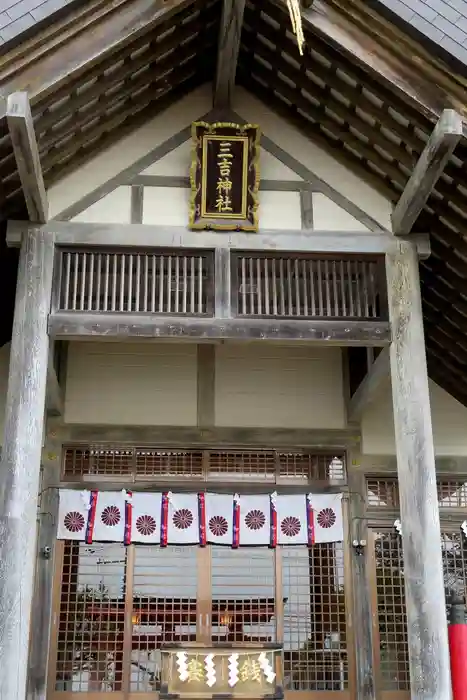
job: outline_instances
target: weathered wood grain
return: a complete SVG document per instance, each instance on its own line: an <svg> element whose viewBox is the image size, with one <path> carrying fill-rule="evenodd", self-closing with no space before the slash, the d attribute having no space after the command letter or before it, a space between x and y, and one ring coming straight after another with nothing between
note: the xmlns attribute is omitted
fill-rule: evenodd
<svg viewBox="0 0 467 700"><path fill-rule="evenodd" d="M54 251L53 236L39 228L30 231L23 241L20 256L14 323L11 345L9 378L6 403L4 435L0 474L0 667L0 699L24 700L26 693L31 610L36 556L36 520L45 406L49 342L47 334L47 319L50 305ZM12 669L7 674L3 669Z"/></svg>
<svg viewBox="0 0 467 700"><path fill-rule="evenodd" d="M389 352L387 348L384 348L370 367L368 372L349 401L348 410L348 420L352 422L359 422L364 411L376 398L382 386L389 381L390 374L389 361Z"/></svg>
<svg viewBox="0 0 467 700"><path fill-rule="evenodd" d="M245 250L294 251L299 252L345 254L383 254L395 247L397 242L392 234L385 232L308 231L275 229L263 229L258 233L233 232L223 234L221 238L218 233L207 231L200 232L190 231L187 227L129 224L111 224L64 222L55 220L45 225L45 230L54 234L57 246L82 246L152 248L177 247L213 249L222 248ZM16 246L20 244L23 233L34 227L23 221L8 221L7 242L9 246ZM419 255L424 258L430 251L428 236L423 234L413 234Z"/></svg>
<svg viewBox="0 0 467 700"><path fill-rule="evenodd" d="M224 109L229 108L235 84L235 80L245 5L245 0L223 0L223 5L219 37L216 76L214 86L213 106L217 109Z"/></svg>
<svg viewBox="0 0 467 700"><path fill-rule="evenodd" d="M384 346L390 342L389 324L384 322L350 321L295 320L235 318L189 318L134 314L106 314L79 312L59 312L49 315L49 333L52 337L69 340L78 338L111 339L131 339L135 338L158 339L169 338L173 340L218 340L229 339L241 341L264 340L311 342L342 346L349 345Z"/></svg>
<svg viewBox="0 0 467 700"><path fill-rule="evenodd" d="M27 92L17 92L8 96L7 101L6 117L13 147L14 154L30 221L34 222L43 223L48 220L48 201L43 178L33 121Z"/></svg>
<svg viewBox="0 0 467 700"><path fill-rule="evenodd" d="M411 700L451 700L451 688L449 655L436 475L421 299L418 263L415 247L409 241L400 241L395 252L387 255L388 295L392 333L390 360L402 528L411 692Z"/></svg>
<svg viewBox="0 0 467 700"><path fill-rule="evenodd" d="M311 230L314 228L313 219L313 199L312 188L308 189L304 189L300 191L300 198L301 220L301 226L303 230Z"/></svg>
<svg viewBox="0 0 467 700"><path fill-rule="evenodd" d="M361 553L353 546L352 551L351 567L354 611L355 648L356 652L356 700L376 700L376 691L373 646L374 642L373 635L371 600L367 567L367 553L368 541L367 522L365 518L365 475L358 471L359 453L355 450L350 450L348 463L349 503L351 522L351 531L350 536L353 541L366 541Z"/></svg>
<svg viewBox="0 0 467 700"><path fill-rule="evenodd" d="M352 428L341 430L326 430L277 428L221 427L202 428L195 426L170 426L67 424L58 419L49 420L48 441L52 444L111 444L115 446L124 444L141 445L154 445L160 447L203 446L210 447L215 446L222 447L233 446L246 447L251 446L269 448L301 447L318 448L330 447L335 451L352 445L358 440L359 432Z"/></svg>
<svg viewBox="0 0 467 700"><path fill-rule="evenodd" d="M392 214L392 223L394 232L398 235L405 235L410 233L415 223L435 186L455 148L462 136L463 130L463 121L462 116L452 109L444 110L433 131Z"/></svg>
<svg viewBox="0 0 467 700"><path fill-rule="evenodd" d="M59 467L48 465L44 468L41 486L42 493L39 500L37 549L38 553L35 576L35 584L33 608L31 622L31 629L29 663L29 692L35 700L45 700L47 696L46 691L46 686L49 644L49 633L51 620L53 579L54 564L53 557L56 540L56 532L58 509L58 491L52 484L57 484L59 476ZM44 551L46 547L51 551L49 557L45 556Z"/></svg>

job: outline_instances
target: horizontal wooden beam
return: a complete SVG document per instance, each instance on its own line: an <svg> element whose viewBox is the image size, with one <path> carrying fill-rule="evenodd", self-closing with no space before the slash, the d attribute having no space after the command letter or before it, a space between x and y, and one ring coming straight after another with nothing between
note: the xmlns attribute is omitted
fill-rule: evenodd
<svg viewBox="0 0 467 700"><path fill-rule="evenodd" d="M9 95L7 99L6 116L21 185L25 200L29 218L31 222L43 223L48 220L48 202L42 172L34 127L28 96L26 92L17 92Z"/></svg>
<svg viewBox="0 0 467 700"><path fill-rule="evenodd" d="M122 179L119 185L138 185L146 187L165 188L190 188L190 178L187 176L167 175L139 175ZM289 192L314 191L314 186L303 180L262 179L260 182L260 191L284 191ZM320 191L317 187L315 191Z"/></svg>
<svg viewBox="0 0 467 700"><path fill-rule="evenodd" d="M358 387L349 402L347 415L349 422L359 422L365 409L375 400L382 386L389 383L390 376L389 355L388 348L384 348L369 369L367 374Z"/></svg>
<svg viewBox="0 0 467 700"><path fill-rule="evenodd" d="M242 28L245 5L245 0L223 0L223 7L219 35L216 75L214 86L213 105L215 109L227 109L230 105L234 88Z"/></svg>
<svg viewBox="0 0 467 700"><path fill-rule="evenodd" d="M326 430L274 428L224 427L205 428L194 426L140 426L116 425L102 426L90 424L64 424L59 420L48 421L48 442L59 442L63 444L131 444L139 446L151 445L163 447L178 447L217 446L221 447L244 446L267 448L301 447L343 449L359 440L359 433L356 429L338 430Z"/></svg>
<svg viewBox="0 0 467 700"><path fill-rule="evenodd" d="M398 235L406 235L410 233L428 199L463 133L463 117L453 109L444 110L433 131L392 214L392 223L394 232Z"/></svg>
<svg viewBox="0 0 467 700"><path fill-rule="evenodd" d="M119 313L113 314L76 312L56 312L49 316L49 333L52 337L62 339L75 339L82 338L93 339L112 338L120 340L139 338L143 339L202 340L222 340L229 339L239 341L270 340L293 342L311 342L341 346L355 345L372 346L384 346L390 342L390 329L388 323L360 321L330 321L235 318L191 318Z"/></svg>
<svg viewBox="0 0 467 700"><path fill-rule="evenodd" d="M200 249L225 248L235 250L284 251L293 252L359 254L386 254L397 244L397 239L389 232L347 232L287 230L276 229L264 230L257 234L237 232L226 233L221 236L217 233L206 231L201 232L191 231L184 227L131 224L95 224L53 221L46 224L47 230L53 232L57 246L93 246L110 248L117 247L158 247ZM27 223L8 221L7 242L9 246L19 246L23 233L27 233L30 228ZM428 235L418 234L415 240L420 258L426 258L430 251Z"/></svg>

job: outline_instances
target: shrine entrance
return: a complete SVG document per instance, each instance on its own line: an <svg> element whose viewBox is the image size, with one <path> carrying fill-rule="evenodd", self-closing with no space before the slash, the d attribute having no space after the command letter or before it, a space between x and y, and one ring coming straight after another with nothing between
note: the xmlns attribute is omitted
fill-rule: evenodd
<svg viewBox="0 0 467 700"><path fill-rule="evenodd" d="M319 545L312 551L295 547L275 549L245 548L237 550L215 546L201 547L161 547L96 543L91 546L74 542L59 542L61 578L56 585L57 622L51 657L49 697L54 699L104 697L153 697L160 684L161 645L198 642L205 645L228 644L238 647L280 642L284 647L283 684L286 691L306 691L313 697L315 691L343 691L345 697L349 686L349 664L343 546L339 543Z"/></svg>
<svg viewBox="0 0 467 700"><path fill-rule="evenodd" d="M172 644L210 646L223 645L244 648L276 644L283 645L283 660L277 674L286 696L306 695L309 700L327 697L328 691L344 699L353 697L354 659L350 621L352 608L348 537L341 541L320 543L311 546L239 547L212 545L155 545L61 540L56 542L54 598L48 677L48 700L143 700L156 697L160 688L161 648ZM203 470L212 467L205 480L219 483L221 474L224 492L229 488L224 472L212 470L214 462L236 468L232 476L242 477L240 466L248 465L249 491L255 479L272 483L273 490L306 493L312 483L332 478L337 481L345 475L343 461L332 463L332 456L261 453L205 453L195 474L193 453L183 453L183 465L179 453L167 453L149 458L147 449L108 454L100 451L98 460L91 452L70 448L65 454L62 481L87 483L90 474L104 473L113 484L130 468L145 478L161 472L166 463L178 470L173 479L193 476L193 491L199 485ZM110 464L116 476L109 476Z"/></svg>

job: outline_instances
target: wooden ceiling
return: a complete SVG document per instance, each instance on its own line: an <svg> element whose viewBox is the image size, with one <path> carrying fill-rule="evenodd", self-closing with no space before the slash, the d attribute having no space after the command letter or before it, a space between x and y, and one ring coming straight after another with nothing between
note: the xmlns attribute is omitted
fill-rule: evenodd
<svg viewBox="0 0 467 700"><path fill-rule="evenodd" d="M361 175L396 203L432 130L435 117L395 89L390 80L365 67L351 53L305 21L306 52L300 59L285 8L272 0L246 3L236 81ZM98 53L78 70L62 71L59 80L39 83L27 70L12 75L0 64L0 88L4 94L29 87L45 184L50 185L202 83L214 79L222 3L218 0L172 1L172 11L139 23L137 31L129 32L127 40L115 42L109 50ZM461 141L417 224L417 230L431 234L432 256L421 264L421 272L430 377L467 406L467 208L466 143ZM24 202L6 123L0 120L0 202L3 219L25 217ZM4 287L1 314L6 319L0 340L7 341L14 293ZM9 275L11 287L14 252L0 257L2 286ZM132 0L135 8L148 0ZM103 0L92 0L95 6L104 6Z"/></svg>

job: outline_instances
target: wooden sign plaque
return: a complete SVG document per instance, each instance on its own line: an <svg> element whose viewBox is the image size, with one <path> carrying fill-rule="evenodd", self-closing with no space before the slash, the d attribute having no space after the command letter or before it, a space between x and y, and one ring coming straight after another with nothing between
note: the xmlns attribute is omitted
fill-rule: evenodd
<svg viewBox="0 0 467 700"><path fill-rule="evenodd" d="M190 175L191 187L191 197L189 227L193 229L231 230L258 231L259 150L260 132L259 127L249 124L242 125L222 122L210 124L203 122L197 122L192 125L193 155Z"/></svg>

